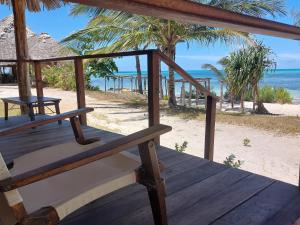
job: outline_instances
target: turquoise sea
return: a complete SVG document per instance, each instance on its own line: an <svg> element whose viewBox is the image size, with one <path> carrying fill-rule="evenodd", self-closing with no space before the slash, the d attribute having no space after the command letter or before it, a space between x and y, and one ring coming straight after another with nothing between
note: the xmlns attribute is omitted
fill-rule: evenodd
<svg viewBox="0 0 300 225"><path fill-rule="evenodd" d="M277 69L276 71L266 72L262 81L261 82L261 86L268 85L275 87L283 87L287 89L291 93L294 98L295 102L300 102L300 69ZM187 72L195 78L211 78L211 86L214 91L219 95L219 83L215 75L211 71L203 70L192 70ZM93 79L94 85L99 87L102 90L104 90L104 79ZM134 75L137 73L133 71L124 71L117 74L124 76L128 75ZM124 88L130 88L130 80L124 80ZM107 89L112 88L114 83L110 80L107 84ZM180 91L180 86L177 84L176 89L178 95ZM167 71L164 71L162 75L167 76ZM176 79L182 78L178 75L176 75ZM146 77L147 72L142 72Z"/></svg>

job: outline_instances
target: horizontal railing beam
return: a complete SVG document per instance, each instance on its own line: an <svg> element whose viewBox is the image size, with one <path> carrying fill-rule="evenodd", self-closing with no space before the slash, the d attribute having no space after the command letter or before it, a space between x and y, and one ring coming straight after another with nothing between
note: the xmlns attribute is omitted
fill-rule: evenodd
<svg viewBox="0 0 300 225"><path fill-rule="evenodd" d="M188 82L192 84L196 89L202 93L207 96L211 96L216 99L218 100L218 97L213 95L210 91L200 84L196 79L191 76L182 68L171 59L163 53L159 52L160 57L162 61L166 64L171 67Z"/></svg>
<svg viewBox="0 0 300 225"><path fill-rule="evenodd" d="M196 3L190 0L110 0L65 0L70 2L88 5L96 7L112 9L122 11L126 11L132 13L172 20L193 24L199 24L212 27L225 28L248 33L268 35L299 40L300 38L300 28L298 27L273 21L251 16L241 14L203 4Z"/></svg>

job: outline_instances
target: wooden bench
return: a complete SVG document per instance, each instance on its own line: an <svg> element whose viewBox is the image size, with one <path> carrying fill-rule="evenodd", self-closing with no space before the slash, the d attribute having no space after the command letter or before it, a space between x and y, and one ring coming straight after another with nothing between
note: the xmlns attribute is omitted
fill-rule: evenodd
<svg viewBox="0 0 300 225"><path fill-rule="evenodd" d="M79 120L79 116L93 111L95 109L91 108L84 108L76 110L67 112L52 116L42 118L38 120L27 122L7 128L3 129L0 130L0 137L8 135L13 135L28 129L34 128L63 120L68 119L70 119L71 124L74 134L75 138L78 143L82 145L86 145L100 140L100 138L94 138L86 139L81 128L81 125Z"/></svg>
<svg viewBox="0 0 300 225"><path fill-rule="evenodd" d="M164 125L157 125L121 138L100 146L93 147L96 143L85 146L87 149L76 154L61 158L60 160L53 159L53 154L60 153L65 149L61 146L52 146L52 149L42 150L31 153L28 157L22 158L16 161L16 167L10 174L0 153L0 221L5 225L12 225L16 224L25 225L31 225L35 224L44 225L54 225L71 213L89 203L111 192L135 183L139 183L147 187L148 194L152 210L155 225L168 225L167 218L165 198L165 185L163 180L160 175L160 170L156 153L156 147L153 140L163 134L171 131L172 127ZM127 154L126 150L138 145L140 156L140 160ZM42 165L39 160L32 160L38 154L43 154L38 156L44 161Z"/></svg>

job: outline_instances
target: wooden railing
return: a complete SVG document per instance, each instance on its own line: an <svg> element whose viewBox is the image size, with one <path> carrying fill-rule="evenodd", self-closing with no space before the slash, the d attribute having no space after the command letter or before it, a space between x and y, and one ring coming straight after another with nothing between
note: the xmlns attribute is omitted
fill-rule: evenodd
<svg viewBox="0 0 300 225"><path fill-rule="evenodd" d="M197 91L201 92L205 95L207 100L206 109L206 126L205 137L204 156L206 159L213 160L214 146L215 123L216 111L216 103L218 98L215 96L207 89L199 83L196 79L191 76L171 59L159 51L157 50L140 50L142 51L119 52L115 53L91 55L79 56L73 56L54 58L34 60L27 60L28 63L32 63L34 66L37 96L43 97L42 65L42 64L65 61L73 61L75 69L76 88L77 96L77 103L78 109L84 108L86 107L85 92L85 81L83 65L83 60L88 59L93 59L119 57L142 55L147 55L148 79L148 101L149 123L149 127L151 127L160 124L160 104L159 106L160 92L160 64L162 60L167 66L171 67L185 80L195 87ZM86 113L80 116L80 124L87 125ZM16 62L16 60L0 60L0 62ZM38 111L43 114L44 110L41 106ZM155 142L159 142L158 138Z"/></svg>

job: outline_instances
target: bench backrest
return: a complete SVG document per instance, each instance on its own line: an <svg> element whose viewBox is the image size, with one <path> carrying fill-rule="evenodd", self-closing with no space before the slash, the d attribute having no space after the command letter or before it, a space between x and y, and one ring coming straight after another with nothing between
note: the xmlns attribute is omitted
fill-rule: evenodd
<svg viewBox="0 0 300 225"><path fill-rule="evenodd" d="M22 131L40 126L46 125L52 123L57 122L61 120L72 118L91 112L95 109L91 108L83 108L81 109L75 110L53 116L46 117L35 121L27 122L7 128L3 129L0 130L0 137L3 136L14 134L15 134Z"/></svg>

